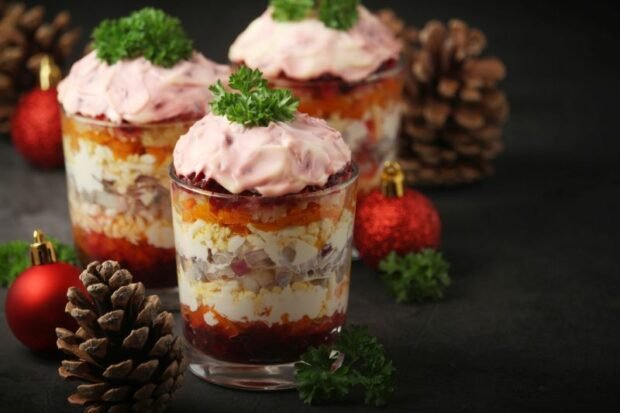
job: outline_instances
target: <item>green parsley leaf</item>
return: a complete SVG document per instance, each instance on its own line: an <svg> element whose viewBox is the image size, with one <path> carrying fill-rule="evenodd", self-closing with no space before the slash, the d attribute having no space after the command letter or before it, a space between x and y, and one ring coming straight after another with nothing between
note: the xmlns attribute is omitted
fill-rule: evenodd
<svg viewBox="0 0 620 413"><path fill-rule="evenodd" d="M318 8L319 18L325 26L338 30L347 30L354 26L359 17L358 10L359 0L321 0Z"/></svg>
<svg viewBox="0 0 620 413"><path fill-rule="evenodd" d="M275 21L298 21L302 20L308 16L314 7L314 0L270 0L270 4L273 8L272 16Z"/></svg>
<svg viewBox="0 0 620 413"><path fill-rule="evenodd" d="M0 246L0 286L5 287L9 286L20 273L30 265L29 250L28 251L29 245L26 241L14 241L5 243Z"/></svg>
<svg viewBox="0 0 620 413"><path fill-rule="evenodd" d="M302 355L301 361L295 364L295 378L300 397L304 403L311 404L342 400L357 388L364 390L364 403L371 405L380 406L386 404L389 397L394 391L393 380L394 369L391 361L386 360L383 346L376 337L370 335L366 327L358 326L351 326L342 330L337 340L332 346L322 345L317 348L310 348Z"/></svg>
<svg viewBox="0 0 620 413"><path fill-rule="evenodd" d="M133 13L128 16L113 20L104 20L93 30L92 37L98 58L109 64L112 64L124 59L131 59L143 56L154 64L164 67L171 67L180 61L190 58L193 50L193 44L183 29L179 19L173 17L158 9L147 7Z"/></svg>
<svg viewBox="0 0 620 413"><path fill-rule="evenodd" d="M267 80L263 78L263 73L259 70L252 70L244 66L243 66L229 77L229 86L233 89L240 91L241 94L248 94L260 88L267 88L268 84Z"/></svg>
<svg viewBox="0 0 620 413"><path fill-rule="evenodd" d="M6 287L10 286L17 276L27 269L31 264L29 252L29 242L19 240L0 244L0 287ZM62 243L55 239L49 238L54 246L58 262L63 262L75 265L79 264L73 247Z"/></svg>
<svg viewBox="0 0 620 413"><path fill-rule="evenodd" d="M332 366L338 363L339 359L339 353L334 351L326 345L322 345L317 348L310 348L305 352L300 361L296 365L296 382L300 397L304 403L311 404L311 403L329 400L342 400L349 392L351 388L356 382L357 376L351 373L348 366L344 366L334 370Z"/></svg>
<svg viewBox="0 0 620 413"><path fill-rule="evenodd" d="M213 97L210 104L212 112L217 115L224 116L232 122L238 123L248 127L261 126L266 126L271 122L281 121L285 122L293 119L300 101L294 96L290 90L270 88L259 69L252 70L242 65L238 70L230 75L228 84L229 88L238 92L229 92L220 81L210 87Z"/></svg>
<svg viewBox="0 0 620 413"><path fill-rule="evenodd" d="M399 256L393 251L379 263L379 269L384 273L382 277L388 289L395 297L398 303L421 302L428 300L441 300L444 295L444 289L452 283L448 273L449 265L444 259L441 253L431 249L424 249L417 253L410 253L404 256Z"/></svg>
<svg viewBox="0 0 620 413"><path fill-rule="evenodd" d="M314 15L327 27L337 30L346 31L355 25L359 18L358 7L360 0L270 0L270 4L273 8L272 16L275 21L299 21Z"/></svg>

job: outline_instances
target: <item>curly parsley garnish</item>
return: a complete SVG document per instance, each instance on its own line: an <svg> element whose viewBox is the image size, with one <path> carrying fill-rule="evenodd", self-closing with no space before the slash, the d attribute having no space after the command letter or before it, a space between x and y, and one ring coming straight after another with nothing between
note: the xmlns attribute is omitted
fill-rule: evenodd
<svg viewBox="0 0 620 413"><path fill-rule="evenodd" d="M328 27L339 30L347 30L355 25L358 19L358 8L359 0L323 0L320 2L319 13L319 19Z"/></svg>
<svg viewBox="0 0 620 413"><path fill-rule="evenodd" d="M193 44L185 32L179 20L158 9L147 7L133 13L126 17L115 19L104 20L94 30L92 36L98 58L110 64L126 59L132 59L142 56L154 64L164 67L171 67L180 61L190 59L193 49Z"/></svg>
<svg viewBox="0 0 620 413"><path fill-rule="evenodd" d="M320 21L326 26L333 29L346 31L355 25L359 18L358 11L359 0L270 0L270 3L273 8L272 16L274 20L281 21L299 21L312 16L317 16Z"/></svg>
<svg viewBox="0 0 620 413"><path fill-rule="evenodd" d="M322 345L317 348L312 347L303 354L300 362L295 364L295 377L300 397L304 403L311 404L342 400L354 390L359 388L364 391L364 400L366 404L378 406L385 405L394 390L393 381L393 375L394 369L391 361L386 359L383 346L376 337L369 335L367 328L362 326L350 326L342 331L336 342L332 346Z"/></svg>
<svg viewBox="0 0 620 413"><path fill-rule="evenodd" d="M271 0L270 3L273 8L272 16L274 20L281 21L299 21L305 19L310 14L314 7L314 0Z"/></svg>
<svg viewBox="0 0 620 413"><path fill-rule="evenodd" d="M294 118L299 102L289 89L274 89L269 87L260 70L252 70L242 65L236 72L230 75L228 84L229 88L238 92L229 92L219 80L209 88L213 94L213 98L210 104L212 112L217 115L225 116L228 120L248 127L261 126L266 126L271 122L281 121L286 122Z"/></svg>
<svg viewBox="0 0 620 413"><path fill-rule="evenodd" d="M420 302L428 300L439 300L443 298L444 289L452 283L448 273L449 265L444 259L441 253L431 249L424 249L417 253L410 253L402 257L392 252L380 262L379 269L384 273L382 277L388 289L395 297L398 303Z"/></svg>
<svg viewBox="0 0 620 413"><path fill-rule="evenodd" d="M28 268L31 264L29 252L30 244L25 241L17 240L0 244L0 287L6 287L10 286L16 277ZM73 247L62 243L55 239L50 238L56 252L57 261L77 265L78 261Z"/></svg>

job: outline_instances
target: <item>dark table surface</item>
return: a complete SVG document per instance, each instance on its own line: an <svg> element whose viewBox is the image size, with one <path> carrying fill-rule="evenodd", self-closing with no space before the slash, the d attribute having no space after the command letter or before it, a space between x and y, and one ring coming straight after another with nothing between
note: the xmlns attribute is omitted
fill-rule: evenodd
<svg viewBox="0 0 620 413"><path fill-rule="evenodd" d="M417 26L432 18L460 17L487 32L491 52L503 58L509 70L505 85L513 110L506 131L506 151L497 162L497 174L491 179L467 187L427 192L439 208L444 224L443 249L452 266L453 284L443 302L416 306L396 305L382 288L376 274L355 262L349 316L351 322L368 324L372 332L380 337L397 368L397 393L385 411L442 411L605 410L620 401L620 288L619 239L620 181L617 95L620 91L616 66L618 13L603 2L591 1L579 8L565 3L559 8L543 3L525 5L521 2L460 1L424 2L367 0L369 7L391 6ZM29 167L15 153L5 138L0 144L0 241L27 238L36 226L66 241L71 241L63 170L41 171ZM43 358L28 351L12 337L0 312L0 412L73 412L63 401L72 387L56 378L57 360ZM224 61L229 43L264 6L261 1L151 2L180 16L195 39L198 48L217 60ZM190 377L171 406L173 412L334 411L364 408L355 404L315 408L303 406L294 391L266 394L234 391L212 386ZM47 2L50 12L66 6L86 32L102 17L118 16L147 2L88 1ZM6 291L0 290L0 300L3 304Z"/></svg>

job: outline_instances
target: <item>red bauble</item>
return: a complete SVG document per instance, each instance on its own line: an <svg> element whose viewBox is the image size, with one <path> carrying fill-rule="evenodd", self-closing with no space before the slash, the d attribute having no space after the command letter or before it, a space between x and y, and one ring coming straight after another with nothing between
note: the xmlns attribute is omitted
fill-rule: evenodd
<svg viewBox="0 0 620 413"><path fill-rule="evenodd" d="M5 306L6 319L11 330L18 340L31 349L39 351L56 349L56 340L55 327L63 327L73 331L77 326L75 322L65 311L67 300L67 291L69 287L74 286L84 290L83 286L79 279L81 270L74 266L63 263L52 263L32 266L25 271L14 281L7 294Z"/></svg>
<svg viewBox="0 0 620 413"><path fill-rule="evenodd" d="M400 255L426 248L436 248L440 245L441 233L441 221L437 211L429 199L420 193L411 189L405 189L402 197L386 196L379 190L375 190L362 199L358 201L354 235L356 247L364 263L373 268L377 268L379 262L393 250Z"/></svg>
<svg viewBox="0 0 620 413"><path fill-rule="evenodd" d="M54 87L46 90L38 89L32 90L21 97L11 120L11 134L13 142L18 152L33 165L43 168L61 167L63 160L60 108L57 99L57 92Z"/></svg>

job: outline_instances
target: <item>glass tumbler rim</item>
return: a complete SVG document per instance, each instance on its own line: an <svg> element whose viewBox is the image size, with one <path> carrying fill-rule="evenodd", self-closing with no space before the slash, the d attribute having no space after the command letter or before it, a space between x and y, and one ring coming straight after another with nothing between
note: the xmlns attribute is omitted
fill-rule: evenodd
<svg viewBox="0 0 620 413"><path fill-rule="evenodd" d="M78 114L68 113L61 106L61 113L64 117L74 119L82 123L101 127L116 128L133 128L150 129L165 128L171 126L182 124L187 124L191 126L201 119L204 115L199 116L192 118L173 120L165 120L156 122L140 123L114 122L108 119L99 119Z"/></svg>
<svg viewBox="0 0 620 413"><path fill-rule="evenodd" d="M404 72L405 66L405 59L400 56L393 66L379 69L367 76L359 80L353 81L348 81L339 77L328 78L324 79L298 79L286 77L277 77L269 78L268 81L282 87L289 85L293 86L297 85L302 86L314 85L319 86L323 84L331 84L336 83L340 84L344 83L353 87L359 85L370 84L384 79L402 75Z"/></svg>
<svg viewBox="0 0 620 413"><path fill-rule="evenodd" d="M289 199L293 200L297 199L323 197L347 188L357 181L359 174L359 170L354 161L351 162L352 170L351 176L345 181L321 190L310 192L286 194L279 196L264 196L235 194L218 192L195 187L181 180L177 175L173 163L169 167L169 175L171 182L192 193L198 194L209 197L216 198L234 200L242 199L249 200L274 199Z"/></svg>

